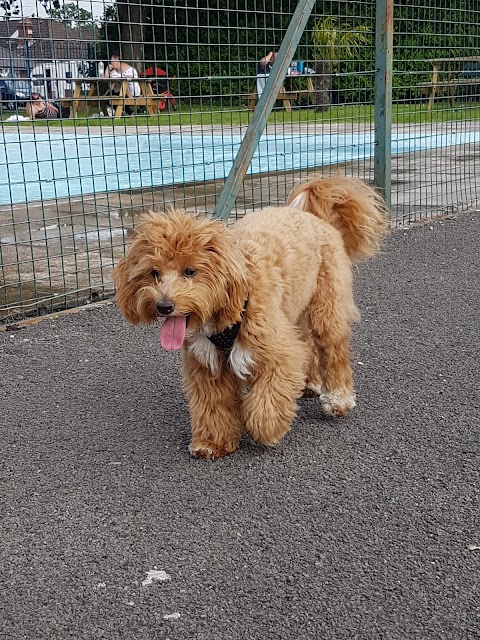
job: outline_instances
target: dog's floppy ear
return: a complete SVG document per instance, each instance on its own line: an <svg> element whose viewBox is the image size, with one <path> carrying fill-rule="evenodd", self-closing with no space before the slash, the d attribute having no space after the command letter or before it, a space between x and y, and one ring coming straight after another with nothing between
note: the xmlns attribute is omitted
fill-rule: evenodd
<svg viewBox="0 0 480 640"><path fill-rule="evenodd" d="M135 292L128 275L131 267L130 261L128 255L120 260L113 270L113 277L116 288L115 300L119 308L129 322L136 324L141 321L134 304L135 296Z"/></svg>
<svg viewBox="0 0 480 640"><path fill-rule="evenodd" d="M216 222L205 248L216 255L216 267L219 277L223 278L226 292L227 293L224 310L225 321L232 323L239 320L239 316L244 306L245 300L248 294L246 268L244 257L236 243L235 238L223 223Z"/></svg>

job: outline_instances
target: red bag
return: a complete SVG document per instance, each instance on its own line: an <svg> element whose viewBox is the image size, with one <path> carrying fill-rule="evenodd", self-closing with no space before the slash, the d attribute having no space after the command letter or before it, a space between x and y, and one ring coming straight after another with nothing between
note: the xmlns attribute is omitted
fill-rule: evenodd
<svg viewBox="0 0 480 640"><path fill-rule="evenodd" d="M159 94L158 109L161 110L167 110L171 109L176 110L176 106L177 102L174 96L168 91Z"/></svg>

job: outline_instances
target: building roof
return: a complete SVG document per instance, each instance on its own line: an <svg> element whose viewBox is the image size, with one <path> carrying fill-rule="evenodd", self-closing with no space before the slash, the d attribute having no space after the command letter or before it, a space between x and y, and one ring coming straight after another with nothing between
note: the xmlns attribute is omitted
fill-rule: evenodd
<svg viewBox="0 0 480 640"><path fill-rule="evenodd" d="M97 27L72 28L68 22L47 18L37 18L33 17L18 19L12 18L0 20L0 47L8 52L10 58L24 59L26 54L25 42L23 36L25 25L31 25L32 34L29 40L30 45L28 51L31 62L51 60L84 60L94 57L94 51L93 47L97 39L98 31ZM0 56L2 59L4 54L2 50Z"/></svg>

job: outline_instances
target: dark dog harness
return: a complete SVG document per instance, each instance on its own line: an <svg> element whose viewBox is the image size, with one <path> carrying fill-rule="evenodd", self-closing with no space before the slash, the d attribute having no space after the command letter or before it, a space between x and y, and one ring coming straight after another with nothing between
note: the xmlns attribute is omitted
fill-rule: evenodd
<svg viewBox="0 0 480 640"><path fill-rule="evenodd" d="M210 335L208 339L216 346L218 350L227 355L231 352L240 329L241 323L245 315L248 300L246 300L241 314L241 318L238 322L228 326L221 332Z"/></svg>

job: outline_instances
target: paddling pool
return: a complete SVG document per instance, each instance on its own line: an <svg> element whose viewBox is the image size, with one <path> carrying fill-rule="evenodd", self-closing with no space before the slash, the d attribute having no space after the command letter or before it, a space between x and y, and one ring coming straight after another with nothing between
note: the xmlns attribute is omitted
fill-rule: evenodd
<svg viewBox="0 0 480 640"><path fill-rule="evenodd" d="M6 205L105 192L180 184L226 178L241 143L241 136L229 134L222 135L214 134L156 133L132 135L104 135L65 133L29 133L4 131L0 136L0 205ZM272 171L287 171L332 165L372 157L374 152L373 133L331 134L296 134L263 135L248 170L249 175ZM476 142L480 141L480 131L422 133L418 130L395 134L392 139L392 155Z"/></svg>

